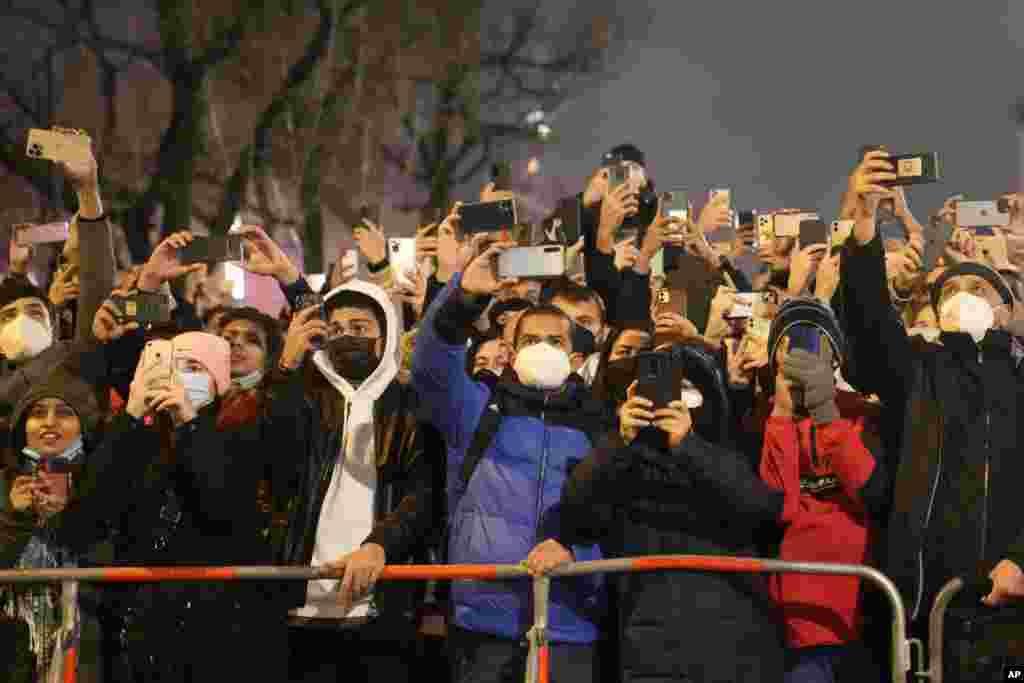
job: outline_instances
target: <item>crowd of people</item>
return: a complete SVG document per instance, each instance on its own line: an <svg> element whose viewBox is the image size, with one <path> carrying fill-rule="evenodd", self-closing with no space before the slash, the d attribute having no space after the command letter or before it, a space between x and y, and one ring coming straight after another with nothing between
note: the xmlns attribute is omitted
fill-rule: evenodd
<svg viewBox="0 0 1024 683"><path fill-rule="evenodd" d="M638 148L621 144L604 155L572 206L580 239L565 247L567 276L511 279L498 276L498 255L518 246L512 231L464 231L458 202L442 221L417 231L415 273L395 272L383 227L368 220L354 230L367 278L336 262L320 294L261 226L241 226L245 270L276 279L289 304L278 318L245 306L204 306L190 283L203 264L182 265L179 252L196 238L184 230L165 236L144 265L118 272L94 160L62 164L79 200L48 290L25 274L32 248L12 243L10 271L0 283L0 434L0 556L3 568L36 569L103 566L277 565L330 567L335 578L306 582L82 584L76 595L46 584L0 586L0 679L21 682L55 680L70 642L77 648L79 681L409 681L415 676L425 583L378 581L385 565L415 562L522 564L535 576L572 561L667 554L755 556L876 566L895 581L907 606L910 634L928 644L927 614L940 588L953 576L992 582L964 608L990 612L1024 598L1024 528L1013 486L1024 478L1015 438L1024 413L1020 364L1024 354L1024 194L1006 194L1009 225L982 233L957 224L957 196L922 223L915 218L885 148L864 148L836 216L853 227L845 240L811 244L757 227L757 216L797 214L796 210L740 214L720 192L696 214L664 211ZM795 683L889 680L890 607L856 576L655 571L554 580L548 628L552 681L763 681ZM455 582L444 592L452 683L506 683L525 675L525 634L533 623L531 585L525 580ZM1003 633L950 660L948 680L988 680L1010 642ZM140 293L161 293L172 311L167 322L139 324L122 304ZM490 184L481 201L515 198ZM936 233L943 239L933 263L924 256ZM625 168L629 181L613 183L613 171Z"/></svg>

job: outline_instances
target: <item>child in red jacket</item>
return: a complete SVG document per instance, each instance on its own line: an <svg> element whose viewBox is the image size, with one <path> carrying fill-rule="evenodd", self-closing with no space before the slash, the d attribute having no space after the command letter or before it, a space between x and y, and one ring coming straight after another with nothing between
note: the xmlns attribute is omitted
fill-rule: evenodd
<svg viewBox="0 0 1024 683"><path fill-rule="evenodd" d="M834 374L837 351L832 347L837 335L825 335L817 324L792 324L773 346L775 386L773 410L765 426L760 472L766 483L786 493L782 520L784 534L779 553L782 560L870 565L872 522L879 520L886 496L887 478L882 462L865 446L865 426L870 423L859 401L843 400L843 413L837 406ZM850 646L861 640L860 578L850 576L783 573L770 576L770 593L782 611L791 658L785 683L835 682L839 669L854 665L847 660L857 651Z"/></svg>

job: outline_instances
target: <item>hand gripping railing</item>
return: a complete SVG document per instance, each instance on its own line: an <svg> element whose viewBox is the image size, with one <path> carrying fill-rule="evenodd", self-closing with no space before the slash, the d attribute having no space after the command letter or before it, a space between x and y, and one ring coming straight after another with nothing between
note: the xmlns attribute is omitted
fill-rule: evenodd
<svg viewBox="0 0 1024 683"><path fill-rule="evenodd" d="M915 678L929 681L929 683L943 683L944 636L944 626L947 609L955 597L962 591L968 594L974 602L992 591L992 580L984 578L970 582L962 578L954 578L945 584L936 597L929 618L928 656L927 669L920 669L914 672ZM986 608L991 610L990 615L985 615L984 620L989 622L1011 620L1018 622L1024 619L1024 609L1017 607L1013 609ZM915 639L914 644L921 646Z"/></svg>
<svg viewBox="0 0 1024 683"><path fill-rule="evenodd" d="M795 562L754 558L707 556L669 555L569 563L533 579L534 623L527 635L530 647L527 663L526 683L548 683L549 644L547 637L550 582L552 578L599 573L680 570L743 573L797 573L859 576L877 585L886 594L893 609L892 644L893 683L904 683L910 667L905 612L901 597L892 582L877 570L861 565ZM16 570L0 571L0 584L19 583L62 582L65 595L72 595L80 581L106 583L181 581L310 580L340 578L340 571L325 568L293 567L171 567L167 568L115 568ZM389 565L382 573L380 580L505 580L524 577L529 573L523 565ZM64 683L75 683L75 653L70 651L66 660Z"/></svg>

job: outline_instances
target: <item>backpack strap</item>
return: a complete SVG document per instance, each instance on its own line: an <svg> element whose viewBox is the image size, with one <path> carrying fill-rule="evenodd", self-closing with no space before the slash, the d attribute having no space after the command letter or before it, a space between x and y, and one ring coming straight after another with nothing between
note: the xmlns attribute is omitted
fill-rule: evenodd
<svg viewBox="0 0 1024 683"><path fill-rule="evenodd" d="M491 401L484 409L464 459L461 474L462 486L466 489L477 466L496 435L501 423L502 417L500 406L497 401Z"/></svg>

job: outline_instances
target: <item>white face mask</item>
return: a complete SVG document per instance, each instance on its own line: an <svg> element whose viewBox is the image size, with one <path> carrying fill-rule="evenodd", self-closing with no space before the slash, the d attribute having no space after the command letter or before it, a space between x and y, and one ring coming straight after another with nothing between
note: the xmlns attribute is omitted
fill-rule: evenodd
<svg viewBox="0 0 1024 683"><path fill-rule="evenodd" d="M9 360L17 362L33 358L41 353L52 344L52 333L49 328L38 321L25 315L20 315L13 320L5 324L0 331L0 352Z"/></svg>
<svg viewBox="0 0 1024 683"><path fill-rule="evenodd" d="M518 352L513 368L519 379L524 385L543 390L553 390L562 386L571 372L569 357L567 353L545 342L541 342L524 348Z"/></svg>
<svg viewBox="0 0 1024 683"><path fill-rule="evenodd" d="M211 381L209 376L205 373L185 371L180 371L179 376L185 390L186 395L191 403L193 408L197 410L212 402L212 393L210 387Z"/></svg>
<svg viewBox="0 0 1024 683"><path fill-rule="evenodd" d="M977 344L983 339L988 330L994 326L995 320L993 308L985 299L966 292L958 292L942 304L940 312L940 326L942 330L953 332L963 332L969 334Z"/></svg>
<svg viewBox="0 0 1024 683"><path fill-rule="evenodd" d="M690 380L683 380L682 386L681 397L682 402L686 405L688 409L694 409L703 406L703 398L702 394Z"/></svg>
<svg viewBox="0 0 1024 683"><path fill-rule="evenodd" d="M234 378L233 383L242 389L245 390L251 389L259 385L265 375L262 370L257 370L241 377Z"/></svg>

